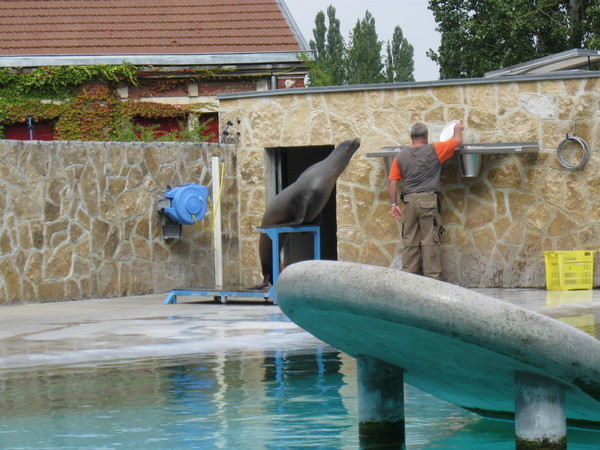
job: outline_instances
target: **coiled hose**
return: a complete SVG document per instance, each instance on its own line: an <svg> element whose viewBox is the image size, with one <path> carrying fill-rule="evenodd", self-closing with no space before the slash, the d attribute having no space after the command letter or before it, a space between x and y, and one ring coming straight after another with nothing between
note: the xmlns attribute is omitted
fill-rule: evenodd
<svg viewBox="0 0 600 450"><path fill-rule="evenodd" d="M559 144L557 152L557 156L560 164L569 169L578 169L583 167L587 162L589 158L590 150L588 145L585 140L575 135L571 137L567 134L565 139ZM562 154L563 148L566 144L573 141L577 142L581 146L582 150L582 157L578 164L571 164L564 159Z"/></svg>

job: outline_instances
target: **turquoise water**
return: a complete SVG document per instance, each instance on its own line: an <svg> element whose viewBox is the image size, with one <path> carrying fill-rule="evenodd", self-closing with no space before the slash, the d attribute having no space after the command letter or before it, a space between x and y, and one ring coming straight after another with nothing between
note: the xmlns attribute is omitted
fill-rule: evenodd
<svg viewBox="0 0 600 450"><path fill-rule="evenodd" d="M177 359L137 360L94 365L74 366L0 372L0 448L5 449L219 449L289 449L293 448L342 449L358 448L356 365L353 359L328 347L318 347L300 352L261 352L226 354L208 354ZM514 449L514 424L483 419L406 385L405 393L407 449ZM569 449L600 448L600 433L580 430L568 430Z"/></svg>

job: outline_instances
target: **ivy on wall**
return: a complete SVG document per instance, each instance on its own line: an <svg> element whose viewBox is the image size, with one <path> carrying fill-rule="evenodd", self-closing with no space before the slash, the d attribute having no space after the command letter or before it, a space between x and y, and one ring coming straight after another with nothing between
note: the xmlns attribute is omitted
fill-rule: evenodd
<svg viewBox="0 0 600 450"><path fill-rule="evenodd" d="M151 140L158 136L154 129L133 124L134 118L139 117L152 119L163 118L181 119L182 131L162 136L162 139L205 141L213 137L204 133L208 124L199 123L193 131L187 130L184 123L189 115L198 114L200 109L211 109L212 105L206 103L190 105L171 105L145 101L121 100L116 93L116 88L122 86L153 85L153 91L166 90L187 82L180 80L140 80L140 69L128 63L117 66L98 65L94 66L69 66L41 67L29 71L0 68L0 138L4 137L3 132L5 126L27 122L29 115L34 122L51 121L55 122L55 138L62 140Z"/></svg>
<svg viewBox="0 0 600 450"><path fill-rule="evenodd" d="M138 77L139 69L128 62L117 66L103 65L62 66L42 67L31 70L25 70L5 68L0 69L0 97L10 99L20 97L43 99L66 99L72 97L80 86L88 82L94 81L107 84L112 83L124 83L138 85L139 81Z"/></svg>

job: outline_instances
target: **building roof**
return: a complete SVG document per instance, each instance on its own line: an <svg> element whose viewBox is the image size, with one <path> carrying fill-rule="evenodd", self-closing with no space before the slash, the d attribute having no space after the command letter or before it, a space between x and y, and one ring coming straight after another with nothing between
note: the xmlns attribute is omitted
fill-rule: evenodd
<svg viewBox="0 0 600 450"><path fill-rule="evenodd" d="M0 57L10 57L64 55L74 56L107 55L166 55L251 53L274 52L278 54L306 50L307 46L283 0L92 0L0 0Z"/></svg>
<svg viewBox="0 0 600 450"><path fill-rule="evenodd" d="M594 66L600 64L600 50L576 49L566 51L529 61L493 71L484 74L484 78L491 78L505 76L531 74L544 74L552 72L557 72L566 70L585 69L591 70Z"/></svg>

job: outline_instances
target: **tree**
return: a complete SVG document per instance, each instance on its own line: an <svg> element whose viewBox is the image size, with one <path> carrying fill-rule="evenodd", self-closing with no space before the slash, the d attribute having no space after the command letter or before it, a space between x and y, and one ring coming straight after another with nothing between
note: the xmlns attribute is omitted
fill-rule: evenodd
<svg viewBox="0 0 600 450"><path fill-rule="evenodd" d="M344 84L345 78L345 47L343 38L340 29L340 23L335 15L336 11L333 6L329 6L327 10L329 28L325 24L325 14L320 10L315 19L315 26L313 33L315 39L310 41L309 45L314 54L314 60L303 58L309 69L309 84L313 86L338 85Z"/></svg>
<svg viewBox="0 0 600 450"><path fill-rule="evenodd" d="M314 38L309 44L314 56L312 60L306 55L299 55L307 66L309 72L308 85L315 86L343 85L403 81L414 81L414 50L411 44L404 38L400 26L396 27L391 44L388 40L387 50L388 52L385 67L382 61L381 51L384 43L379 41L373 16L367 10L363 19L358 20L350 36L350 43L346 46L340 30L340 21L335 17L336 11L332 5L327 8L328 27L325 23L325 14L321 11L317 14L313 31Z"/></svg>
<svg viewBox="0 0 600 450"><path fill-rule="evenodd" d="M582 21L583 42L586 48L600 50L600 0L585 1L584 13L585 21Z"/></svg>
<svg viewBox="0 0 600 450"><path fill-rule="evenodd" d="M381 52L383 43L378 40L378 36L376 32L375 20L368 10L366 11L365 16L362 20L358 20L352 32L351 33L347 59L348 69L347 84L355 84L378 83L385 81L384 74L382 73L383 67Z"/></svg>
<svg viewBox="0 0 600 450"><path fill-rule="evenodd" d="M441 44L437 52L430 49L427 55L440 65L440 78L481 77L487 72L570 49L588 46L598 46L598 29L600 29L600 11L599 0L514 0L509 2L502 0L429 0L429 8L433 13L438 26L437 30L441 32Z"/></svg>
<svg viewBox="0 0 600 450"><path fill-rule="evenodd" d="M386 82L414 81L414 49L407 39L403 37L403 33L400 27L396 25L393 36L392 42L388 41L387 46L387 56L385 66Z"/></svg>
<svg viewBox="0 0 600 450"><path fill-rule="evenodd" d="M328 8L328 12L329 26L327 34L327 53L329 58L328 62L330 66L332 77L332 84L339 85L343 84L346 76L345 69L345 55L346 51L343 36L342 38L340 27L340 22L335 16L335 8L331 4Z"/></svg>

